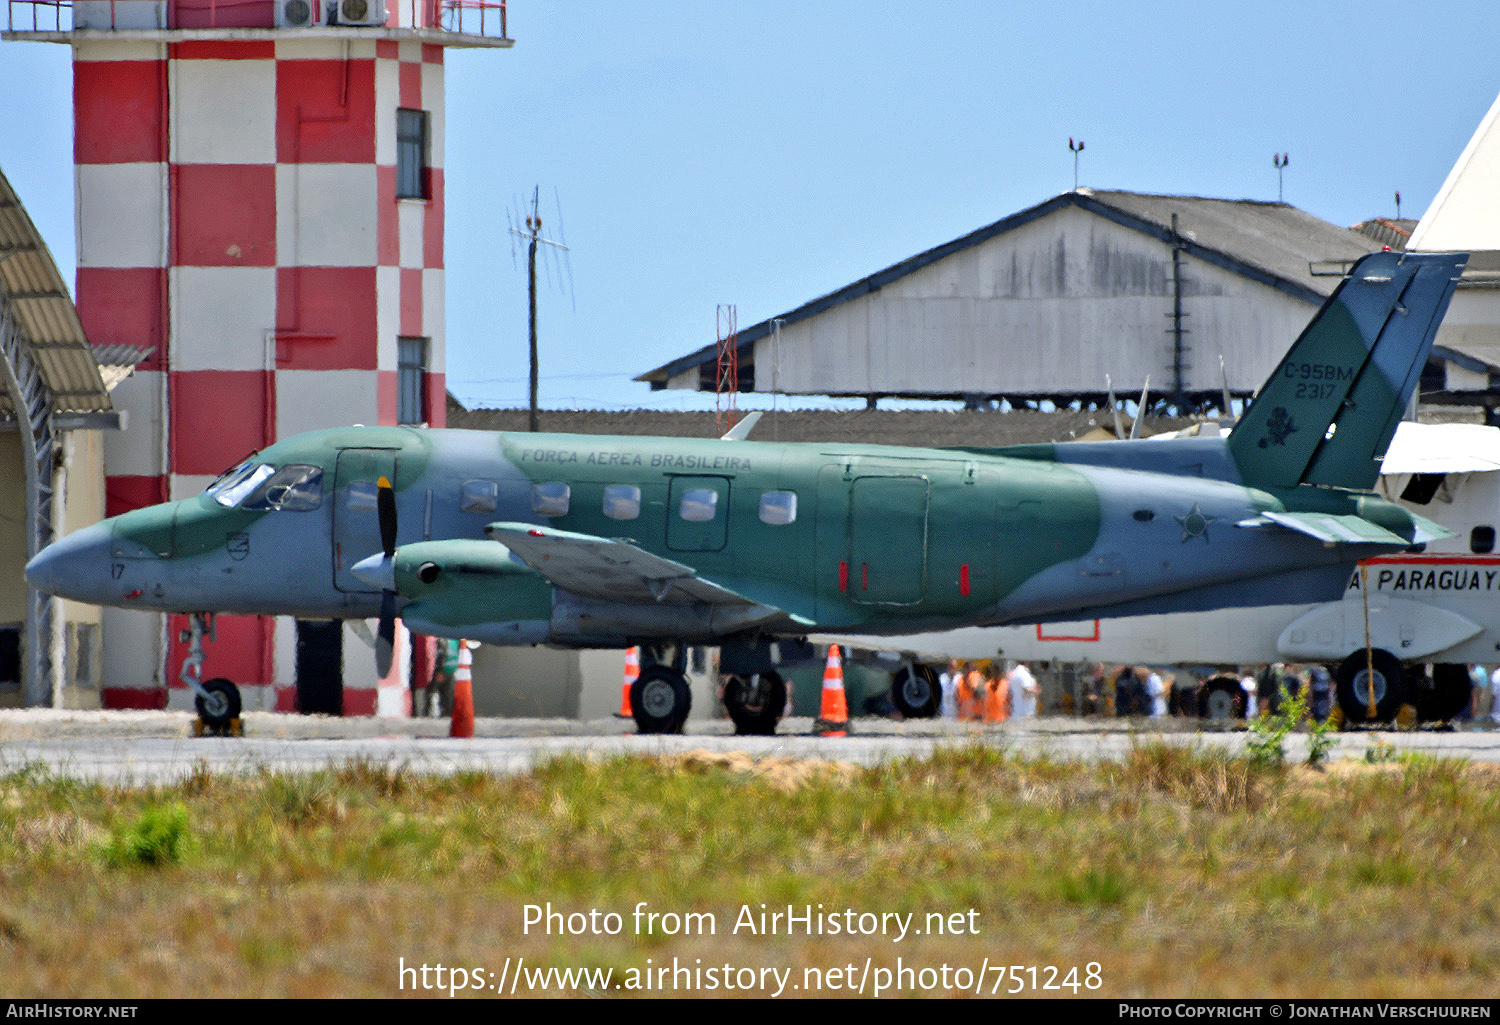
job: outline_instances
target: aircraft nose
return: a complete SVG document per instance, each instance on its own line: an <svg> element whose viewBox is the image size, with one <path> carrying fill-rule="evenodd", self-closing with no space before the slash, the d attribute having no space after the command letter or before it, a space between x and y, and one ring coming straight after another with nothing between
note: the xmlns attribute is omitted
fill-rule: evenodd
<svg viewBox="0 0 1500 1025"><path fill-rule="evenodd" d="M376 554L359 561L350 567L350 572L361 581L377 589L393 591L396 589L395 580L395 565L394 558L388 558L382 554Z"/></svg>
<svg viewBox="0 0 1500 1025"><path fill-rule="evenodd" d="M29 585L40 592L76 600L90 601L95 582L108 578L111 532L108 524L95 524L52 543L30 560L25 569L25 575Z"/></svg>

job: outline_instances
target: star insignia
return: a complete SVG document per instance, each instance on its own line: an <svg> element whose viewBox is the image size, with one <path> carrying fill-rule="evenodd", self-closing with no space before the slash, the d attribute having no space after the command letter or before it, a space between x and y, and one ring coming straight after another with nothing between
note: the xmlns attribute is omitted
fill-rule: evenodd
<svg viewBox="0 0 1500 1025"><path fill-rule="evenodd" d="M1206 544L1210 540L1208 534L1208 526L1218 518L1206 514L1202 512L1200 503L1196 503L1186 515L1174 517L1184 530L1182 543L1186 543L1193 538L1202 537Z"/></svg>

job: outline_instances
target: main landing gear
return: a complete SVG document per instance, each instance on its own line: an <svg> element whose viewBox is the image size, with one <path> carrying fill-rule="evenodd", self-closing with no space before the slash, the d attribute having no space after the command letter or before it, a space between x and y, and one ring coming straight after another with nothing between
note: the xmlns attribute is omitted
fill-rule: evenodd
<svg viewBox="0 0 1500 1025"><path fill-rule="evenodd" d="M909 661L893 674L890 696L894 705L905 719L933 718L938 714L941 694L941 690L937 673L929 666Z"/></svg>
<svg viewBox="0 0 1500 1025"><path fill-rule="evenodd" d="M723 700L727 713L735 725L737 735L773 735L785 708L787 689L784 679L774 670L731 676L725 687Z"/></svg>
<svg viewBox="0 0 1500 1025"><path fill-rule="evenodd" d="M1430 677L1422 665L1404 667L1398 658L1386 651L1374 648L1368 655L1361 649L1352 653L1340 664L1335 674L1338 701L1345 724L1387 723L1395 720L1403 704L1414 706L1417 722L1446 723L1460 715L1470 704L1471 688L1467 666L1460 664L1434 664Z"/></svg>
<svg viewBox="0 0 1500 1025"><path fill-rule="evenodd" d="M204 660L203 638L205 631L213 639L213 626L210 614L194 613L189 615L189 629L181 634L180 639L190 645L189 654L185 657L179 678L194 691L198 718L194 724L194 735L201 736L206 732L218 735L242 736L243 729L240 717L242 708L241 697L235 684L222 677L200 682L202 664Z"/></svg>
<svg viewBox="0 0 1500 1025"><path fill-rule="evenodd" d="M640 734L680 733L691 709L691 695L686 676L686 646L678 644L671 647L642 646L642 671L631 687L630 701L633 716Z"/></svg>

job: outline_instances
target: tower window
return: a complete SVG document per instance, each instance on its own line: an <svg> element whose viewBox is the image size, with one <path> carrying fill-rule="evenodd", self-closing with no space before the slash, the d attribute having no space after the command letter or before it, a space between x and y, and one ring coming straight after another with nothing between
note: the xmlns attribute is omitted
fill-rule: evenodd
<svg viewBox="0 0 1500 1025"><path fill-rule="evenodd" d="M423 110L397 109L397 169L396 194L398 199L430 199L428 184L428 113Z"/></svg>
<svg viewBox="0 0 1500 1025"><path fill-rule="evenodd" d="M427 367L427 340L423 338L398 338L397 420L398 424L420 424L428 421L424 391L424 386Z"/></svg>

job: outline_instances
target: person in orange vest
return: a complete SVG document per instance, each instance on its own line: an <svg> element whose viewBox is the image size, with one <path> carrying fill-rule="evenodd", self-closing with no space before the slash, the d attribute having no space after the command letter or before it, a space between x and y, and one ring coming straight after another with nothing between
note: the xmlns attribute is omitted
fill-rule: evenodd
<svg viewBox="0 0 1500 1025"><path fill-rule="evenodd" d="M1001 723L1010 717L1010 696L1005 674L1001 672L999 665L991 666L986 683L983 708L985 723Z"/></svg>
<svg viewBox="0 0 1500 1025"><path fill-rule="evenodd" d="M968 662L960 682L959 689L959 718L965 720L977 720L981 718L984 689L984 675L976 663Z"/></svg>

